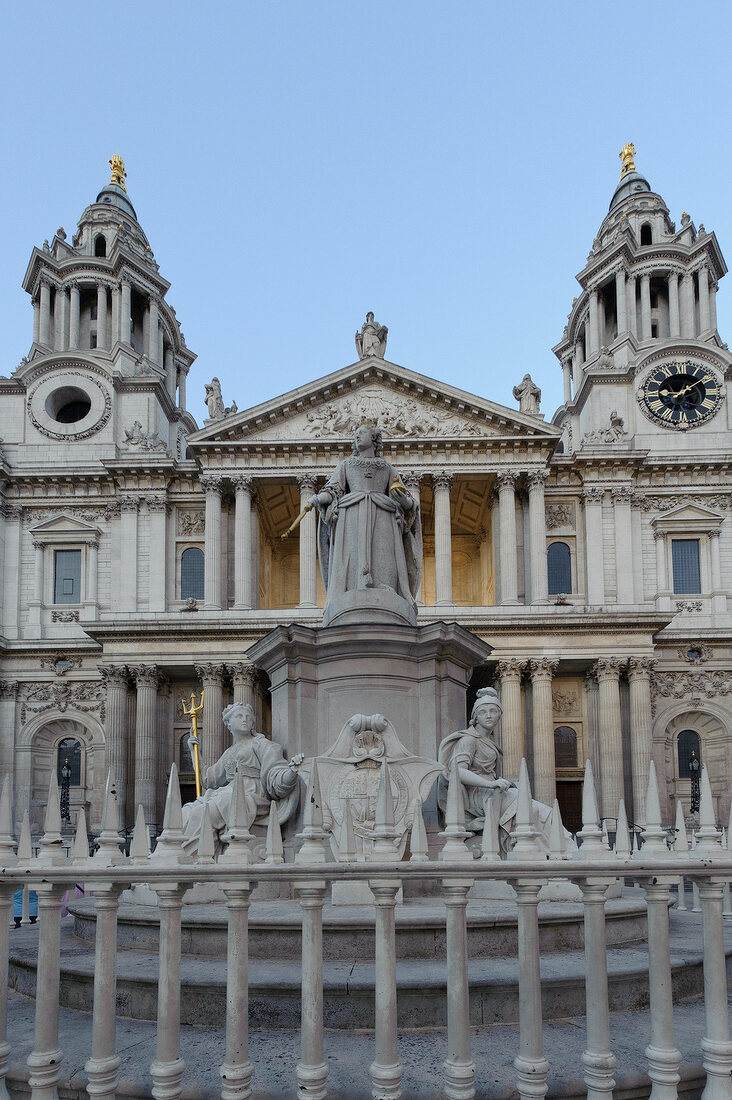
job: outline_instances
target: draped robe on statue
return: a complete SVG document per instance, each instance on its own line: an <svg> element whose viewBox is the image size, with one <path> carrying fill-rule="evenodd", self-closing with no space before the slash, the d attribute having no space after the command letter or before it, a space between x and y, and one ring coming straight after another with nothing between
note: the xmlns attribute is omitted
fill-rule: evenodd
<svg viewBox="0 0 732 1100"><path fill-rule="evenodd" d="M422 545L419 503L406 491L389 492L389 487L400 478L392 465L379 457L350 456L340 463L323 489L333 495L332 504L319 506L320 519L318 535L320 565L327 594L323 619L324 625L337 621L400 621L416 626L416 597L421 577Z"/></svg>

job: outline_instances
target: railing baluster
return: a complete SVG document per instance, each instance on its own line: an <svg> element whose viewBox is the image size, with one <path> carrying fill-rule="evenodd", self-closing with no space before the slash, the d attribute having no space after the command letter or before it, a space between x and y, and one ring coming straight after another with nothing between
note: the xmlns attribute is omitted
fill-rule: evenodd
<svg viewBox="0 0 732 1100"><path fill-rule="evenodd" d="M156 885L160 922L160 934L156 1056L150 1067L150 1072L153 1079L152 1095L158 1100L176 1100L180 1097L185 1063L180 1056L180 981L181 959L181 913L183 888L176 885Z"/></svg>
<svg viewBox="0 0 732 1100"><path fill-rule="evenodd" d="M585 1081L588 1087L587 1100L600 1100L604 1097L612 1097L615 1084L612 1073L617 1062L610 1048L608 985L605 915L605 897L607 888L615 879L587 879L581 883L584 906L584 920L587 1046L582 1058L585 1069Z"/></svg>
<svg viewBox="0 0 732 1100"><path fill-rule="evenodd" d="M729 1100L732 1096L732 1043L730 1039L727 998L726 964L724 942L722 904L725 881L715 878L701 883L699 889L702 907L704 992L706 1025L706 1032L701 1044L704 1057L703 1064L708 1078L702 1094L702 1100Z"/></svg>
<svg viewBox="0 0 732 1100"><path fill-rule="evenodd" d="M61 904L66 887L40 881L35 887L38 899L39 940L36 977L36 1002L34 1040L34 1047L27 1060L30 1071L29 1080L32 1100L58 1100L57 1086L62 1052L58 1047L59 990L60 986L60 934Z"/></svg>
<svg viewBox="0 0 732 1100"><path fill-rule="evenodd" d="M328 1068L323 1059L323 976L322 915L326 885L325 881L320 880L296 886L302 912L301 1040L301 1058L296 1070L299 1100L322 1100L326 1095L325 1083L328 1075Z"/></svg>
<svg viewBox="0 0 732 1100"><path fill-rule="evenodd" d="M225 1061L219 1069L223 1082L221 1093L222 1100L246 1100L250 1097L253 1068L248 1056L248 914L250 903L250 884L246 882L224 885L228 914L227 956L226 1033L226 1050Z"/></svg>
<svg viewBox="0 0 732 1100"><path fill-rule="evenodd" d="M518 1093L521 1100L546 1096L549 1064L543 1055L543 1043L538 916L538 895L542 882L519 880L513 884L517 893L518 922L520 1050L513 1064L518 1073Z"/></svg>
<svg viewBox="0 0 732 1100"><path fill-rule="evenodd" d="M117 1073L121 1059L115 1054L116 1019L117 921L120 887L105 883L95 884L96 943L95 950L94 988L91 1055L85 1066L88 1077L87 1092L99 1100L114 1100L117 1086Z"/></svg>
<svg viewBox="0 0 732 1100"><path fill-rule="evenodd" d="M671 967L669 949L669 918L668 914L669 886L676 880L672 877L651 879L644 887L647 906L651 1039L645 1053L648 1059L648 1070L652 1085L650 1100L678 1100L677 1086L680 1079L678 1068L682 1057L675 1045L674 1030Z"/></svg>
<svg viewBox="0 0 732 1100"><path fill-rule="evenodd" d="M15 887L11 886L0 886L0 1100L8 1100L6 1077L9 1054L11 1049L7 1039L8 964L9 954L9 935Z"/></svg>
<svg viewBox="0 0 732 1100"><path fill-rule="evenodd" d="M399 1100L402 1094L400 1086L403 1068L398 1059L397 1036L397 1002L396 979L395 922L396 896L401 884L398 879L370 880L369 885L374 895L375 915L375 1059L370 1068L372 1087L372 1097L376 1100Z"/></svg>
<svg viewBox="0 0 732 1100"><path fill-rule="evenodd" d="M474 880L470 879L443 880L443 897L447 910L446 922L447 980L447 1036L448 1056L444 1064L445 1074L445 1096L450 1100L474 1100L475 1065L471 1056L471 1047L466 913L468 892Z"/></svg>

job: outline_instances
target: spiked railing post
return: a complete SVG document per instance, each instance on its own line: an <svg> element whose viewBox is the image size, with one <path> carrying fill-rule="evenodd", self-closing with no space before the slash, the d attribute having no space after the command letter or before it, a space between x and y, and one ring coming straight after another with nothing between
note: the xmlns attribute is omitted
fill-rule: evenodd
<svg viewBox="0 0 732 1100"><path fill-rule="evenodd" d="M326 862L325 842L327 835L323 827L323 819L322 798L317 764L317 760L313 759L311 772L308 781L303 819L303 828L297 839L302 839L302 844L295 857L295 862L299 864L316 864Z"/></svg>
<svg viewBox="0 0 732 1100"><path fill-rule="evenodd" d="M150 856L150 841L148 829L145 821L143 804L139 804L137 811L131 844L130 849L130 858L134 866L143 866L148 863Z"/></svg>
<svg viewBox="0 0 732 1100"><path fill-rule="evenodd" d="M51 773L47 803L44 822L44 833L40 841L40 851L35 862L40 866L63 865L68 861L62 847L63 841L61 830L60 797L55 768Z"/></svg>
<svg viewBox="0 0 732 1100"><path fill-rule="evenodd" d="M205 802L204 809L198 841L198 848L195 862L200 865L213 865L215 853L215 838L211 821L209 805Z"/></svg>
<svg viewBox="0 0 732 1100"><path fill-rule="evenodd" d="M567 841L558 800L554 799L550 824L550 833L549 837L550 849L550 858L560 860L566 858L567 852Z"/></svg>
<svg viewBox="0 0 732 1100"><path fill-rule="evenodd" d="M102 819L102 829L97 841L97 850L94 858L108 866L112 866L122 863L125 857L120 849L123 841L118 832L119 826L119 811L112 773L110 769L107 778Z"/></svg>
<svg viewBox="0 0 732 1100"><path fill-rule="evenodd" d="M682 803L679 798L676 804L675 838L673 848L675 854L683 859L688 858L689 844ZM677 909L681 911L687 910L685 895L685 880L683 874L678 879L677 902Z"/></svg>
<svg viewBox="0 0 732 1100"><path fill-rule="evenodd" d="M695 850L695 857L702 859L721 859L726 857L721 844L721 833L716 824L713 799L707 766L703 763L701 771L700 794L699 827L695 834L697 843Z"/></svg>
<svg viewBox="0 0 732 1100"><path fill-rule="evenodd" d="M484 799L485 817L481 845L481 861L492 861L500 859L500 849L498 813L498 808L500 797L500 792L494 791L491 796Z"/></svg>
<svg viewBox="0 0 732 1100"><path fill-rule="evenodd" d="M271 799L267 828L265 852L265 862L268 864L284 864L284 851L276 801Z"/></svg>
<svg viewBox="0 0 732 1100"><path fill-rule="evenodd" d="M631 847L627 816L624 800L622 798L619 804L614 851L616 857L623 859L630 858L631 852Z"/></svg>
<svg viewBox="0 0 732 1100"><path fill-rule="evenodd" d="M541 860L547 858L547 853L538 842L538 832L534 824L532 800L528 771L525 758L522 758L519 776L517 806L514 827L511 836L514 843L508 854L508 858L512 860Z"/></svg>
<svg viewBox="0 0 732 1100"><path fill-rule="evenodd" d="M338 850L340 860L346 862L355 860L356 856L356 843L351 804L350 799L346 798L343 801L343 821L340 834Z"/></svg>
<svg viewBox="0 0 732 1100"><path fill-rule="evenodd" d="M599 813L592 765L589 758L586 762L582 798L582 828L576 837L581 843L576 852L572 853L574 858L582 859L606 860L614 858L605 841L599 821Z"/></svg>
<svg viewBox="0 0 732 1100"><path fill-rule="evenodd" d="M418 797L415 801L411 832L410 837L410 862L425 862L429 861L429 856L427 835L422 810L422 802Z"/></svg>
<svg viewBox="0 0 732 1100"><path fill-rule="evenodd" d="M465 827L464 797L458 764L453 755L449 768L449 776L445 812L445 830L438 835L445 840L443 846L439 853L438 859L445 861L451 861L472 862L473 854L465 843L466 839L472 835Z"/></svg>
<svg viewBox="0 0 732 1100"><path fill-rule="evenodd" d="M89 845L85 811L83 808L79 811L77 822L73 852L73 862L75 865L88 863L89 859Z"/></svg>
<svg viewBox="0 0 732 1100"><path fill-rule="evenodd" d="M150 858L156 863L180 864L192 862L191 856L186 853L183 847L184 839L181 799L177 767L174 762L171 767L166 799L163 826L163 830L158 838L156 847Z"/></svg>
<svg viewBox="0 0 732 1100"><path fill-rule="evenodd" d="M31 860L33 855L32 848L32 837L29 816L29 811L25 810L23 816L17 852L17 861L22 865L27 865Z"/></svg>
<svg viewBox="0 0 732 1100"><path fill-rule="evenodd" d="M253 861L250 844L252 837L249 828L252 822L252 808L246 792L243 773L237 768L234 776L232 796L227 823L227 829L222 838L226 844L226 848L219 858L219 863L247 865Z"/></svg>
<svg viewBox="0 0 732 1100"><path fill-rule="evenodd" d="M644 842L642 847L635 854L636 858L647 859L651 857L667 858L669 854L666 832L662 827L659 795L656 775L655 762L650 760L649 775L646 802L646 822L642 832Z"/></svg>

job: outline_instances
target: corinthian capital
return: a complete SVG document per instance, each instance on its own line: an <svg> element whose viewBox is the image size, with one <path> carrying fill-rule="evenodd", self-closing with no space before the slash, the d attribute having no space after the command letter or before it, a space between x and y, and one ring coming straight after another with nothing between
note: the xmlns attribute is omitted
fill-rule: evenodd
<svg viewBox="0 0 732 1100"><path fill-rule="evenodd" d="M515 489L516 482L518 476L518 472L514 470L502 470L496 474L496 483L500 489Z"/></svg>
<svg viewBox="0 0 732 1100"><path fill-rule="evenodd" d="M127 685L129 678L129 671L126 665L119 665L111 664L109 665L99 665L98 669L103 682L108 687L111 685Z"/></svg>
<svg viewBox="0 0 732 1100"><path fill-rule="evenodd" d="M160 675L156 665L148 665L143 664L139 665L131 666L129 670L134 679L138 689L142 686L149 686L157 689L160 681Z"/></svg>
<svg viewBox="0 0 732 1100"><path fill-rule="evenodd" d="M453 474L445 471L441 471L432 474L432 482L433 490L442 489L450 489L453 479Z"/></svg>
<svg viewBox="0 0 732 1100"><path fill-rule="evenodd" d="M658 663L655 659L647 657L637 658L632 657L628 660L627 665L628 676L630 680L637 679L649 679Z"/></svg>
<svg viewBox="0 0 732 1100"><path fill-rule="evenodd" d="M546 470L530 470L527 475L529 487L529 490L543 489L550 473Z"/></svg>
<svg viewBox="0 0 732 1100"><path fill-rule="evenodd" d="M620 659L613 657L608 658L601 658L597 660L595 668L599 679L619 680L621 668L621 663Z"/></svg>
<svg viewBox="0 0 732 1100"><path fill-rule="evenodd" d="M204 664L196 664L195 667L196 674L202 682L205 688L208 685L222 685L225 679L228 667L224 664L206 663Z"/></svg>
<svg viewBox="0 0 732 1100"><path fill-rule="evenodd" d="M605 493L604 487L598 486L585 486L582 491L582 498L585 503L601 503Z"/></svg>
<svg viewBox="0 0 732 1100"><path fill-rule="evenodd" d="M524 662L516 658L507 658L498 661L497 670L501 681L518 679L520 680L524 666Z"/></svg>
<svg viewBox="0 0 732 1100"><path fill-rule="evenodd" d="M307 493L311 495L316 492L317 476L314 472L302 473L304 474L297 475L296 480L301 493Z"/></svg>
<svg viewBox="0 0 732 1100"><path fill-rule="evenodd" d="M541 679L551 679L557 670L559 662L554 659L543 657L545 658L532 659L528 661L527 666L532 682Z"/></svg>
<svg viewBox="0 0 732 1100"><path fill-rule="evenodd" d="M199 474L199 480L206 494L212 493L220 495L222 488L222 477L217 475L209 474Z"/></svg>

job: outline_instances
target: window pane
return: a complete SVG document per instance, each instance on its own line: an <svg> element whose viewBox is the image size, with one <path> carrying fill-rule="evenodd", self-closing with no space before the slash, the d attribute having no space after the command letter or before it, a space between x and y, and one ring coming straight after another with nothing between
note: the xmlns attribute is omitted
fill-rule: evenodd
<svg viewBox="0 0 732 1100"><path fill-rule="evenodd" d="M80 603L81 550L76 550L58 550L54 552L54 603Z"/></svg>
<svg viewBox="0 0 732 1100"><path fill-rule="evenodd" d="M701 767L701 756L700 739L698 733L692 730L684 730L679 733L678 742L678 769L680 778L691 778L691 773L689 763L691 759L692 751Z"/></svg>
<svg viewBox="0 0 732 1100"><path fill-rule="evenodd" d="M558 726L554 732L555 756L555 766L559 768L577 768L577 732L570 726Z"/></svg>
<svg viewBox="0 0 732 1100"><path fill-rule="evenodd" d="M570 548L568 544L558 542L550 545L547 554L548 580L548 594L568 594L572 592Z"/></svg>
<svg viewBox="0 0 732 1100"><path fill-rule="evenodd" d="M674 593L679 594L700 593L699 541L695 539L673 539L672 544L672 554Z"/></svg>
<svg viewBox="0 0 732 1100"><path fill-rule="evenodd" d="M57 779L60 785L63 779L62 770L66 764L71 771L70 786L81 786L81 744L78 740L71 738L66 738L59 743L57 757Z"/></svg>
<svg viewBox="0 0 732 1100"><path fill-rule="evenodd" d="M204 555L202 550L194 547L186 549L183 553L181 559L181 599L193 598L204 599Z"/></svg>

